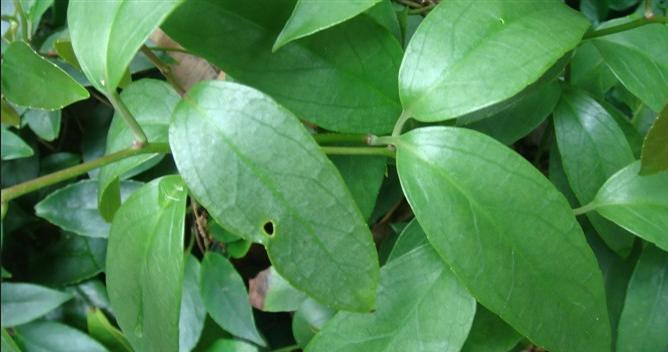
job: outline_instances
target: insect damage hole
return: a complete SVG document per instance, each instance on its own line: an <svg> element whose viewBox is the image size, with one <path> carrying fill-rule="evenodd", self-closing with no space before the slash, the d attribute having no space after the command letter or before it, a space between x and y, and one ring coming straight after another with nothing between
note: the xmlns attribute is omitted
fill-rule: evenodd
<svg viewBox="0 0 668 352"><path fill-rule="evenodd" d="M270 237L274 235L275 231L275 226L273 222L271 221L267 221L263 224L262 228L263 232Z"/></svg>

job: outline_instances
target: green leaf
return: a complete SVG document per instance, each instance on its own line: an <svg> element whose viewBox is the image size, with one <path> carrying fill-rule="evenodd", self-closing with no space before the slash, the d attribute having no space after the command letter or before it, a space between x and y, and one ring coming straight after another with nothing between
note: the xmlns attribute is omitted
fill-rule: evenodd
<svg viewBox="0 0 668 352"><path fill-rule="evenodd" d="M30 24L31 34L35 33L37 30L41 19L43 15L53 4L54 0L20 0L22 4L22 7Z"/></svg>
<svg viewBox="0 0 668 352"><path fill-rule="evenodd" d="M167 176L151 181L132 194L116 213L111 226L106 263L107 287L115 316L126 337L135 350L170 351L178 351L179 333L179 312L181 301L182 282L184 266L184 250L183 246L185 206L187 191L181 179L177 176Z"/></svg>
<svg viewBox="0 0 668 352"><path fill-rule="evenodd" d="M367 311L373 307L378 274L378 260L370 232L339 174L295 116L261 93L249 88L229 82L213 81L201 83L191 88L187 98L177 106L170 132L170 146L178 168L191 193L216 221L231 232L265 245L270 259L276 270L295 287L324 303L340 309Z"/></svg>
<svg viewBox="0 0 668 352"><path fill-rule="evenodd" d="M601 273L566 200L543 175L522 157L495 140L472 130L449 127L429 127L411 131L397 139L397 167L404 192L431 244L480 303L502 318L521 334L540 346L556 351L610 351L610 332Z"/></svg>
<svg viewBox="0 0 668 352"><path fill-rule="evenodd" d="M643 142L643 138L627 116L613 105L601 99L596 101L610 114L624 134L635 158L640 158L641 148Z"/></svg>
<svg viewBox="0 0 668 352"><path fill-rule="evenodd" d="M463 352L509 352L523 337L520 335L496 315L485 308L481 305L477 305L476 313L470 333L462 349Z"/></svg>
<svg viewBox="0 0 668 352"><path fill-rule="evenodd" d="M629 284L624 307L619 324L619 336L617 342L617 351L622 352L645 351L668 351L668 314L668 286L665 282L668 272L668 253L662 251L651 245L647 245L644 249L637 264Z"/></svg>
<svg viewBox="0 0 668 352"><path fill-rule="evenodd" d="M646 137L642 146L641 159L641 168L640 173L646 175L662 171L668 169L668 104L663 109L650 129Z"/></svg>
<svg viewBox="0 0 668 352"><path fill-rule="evenodd" d="M112 325L104 314L100 309L95 308L87 313L87 327L89 335L97 340L112 352L133 352L128 342L120 331Z"/></svg>
<svg viewBox="0 0 668 352"><path fill-rule="evenodd" d="M489 107L512 97L537 80L563 56L577 45L590 24L585 18L561 2L555 0L536 2L491 0L487 1L445 1L432 10L420 26L408 45L399 76L399 90L405 113L421 121L440 121L454 118Z"/></svg>
<svg viewBox="0 0 668 352"><path fill-rule="evenodd" d="M554 112L554 123L556 138L564 169L571 187L574 193L581 204L586 204L591 201L602 184L613 174L634 160L633 154L624 134L615 121L605 109L592 98L582 91L567 88L562 94L561 99ZM625 256L630 252L634 238L626 232L601 218L596 213L588 214L589 219L607 244L618 253Z"/></svg>
<svg viewBox="0 0 668 352"><path fill-rule="evenodd" d="M180 98L176 92L166 82L152 79L144 79L132 83L120 93L121 99L125 104L145 133L150 143L166 143L168 139L168 129L173 111ZM101 168L98 178L99 182L98 201L99 210L103 218L109 222L112 218L114 213L120 204L119 180L131 177L155 165L164 157L160 154L143 154L121 160ZM131 147L134 138L129 128L117 112L108 131L106 142L106 155L111 154Z"/></svg>
<svg viewBox="0 0 668 352"><path fill-rule="evenodd" d="M69 185L57 190L49 195L35 206L35 211L37 215L60 227L65 230L73 232L81 236L107 238L109 234L110 224L106 223L99 213L97 204L98 182L94 180L87 179ZM143 184L133 181L124 181L121 185L121 193L123 202L130 195Z"/></svg>
<svg viewBox="0 0 668 352"><path fill-rule="evenodd" d="M246 342L240 340L226 339L219 339L204 351L207 352L259 352L259 349L255 346Z"/></svg>
<svg viewBox="0 0 668 352"><path fill-rule="evenodd" d="M273 267L270 267L257 274L254 278L249 281L249 295L251 304L258 309L267 312L285 312L296 311L307 296L293 287L282 277L277 273Z"/></svg>
<svg viewBox="0 0 668 352"><path fill-rule="evenodd" d="M6 329L2 329L1 341L0 348L2 351L9 352L21 352L20 348L17 345L13 338L9 334Z"/></svg>
<svg viewBox="0 0 668 352"><path fill-rule="evenodd" d="M138 0L126 0L98 2L94 1L77 0L70 2L67 15L72 46L81 67L86 76L95 88L106 94L112 93L118 87L127 68L138 50L148 37L183 0L168 0L156 2L150 2Z"/></svg>
<svg viewBox="0 0 668 352"><path fill-rule="evenodd" d="M401 111L397 89L397 74L402 54L401 47L392 35L366 16L361 16L286 46L273 55L272 45L294 4L293 0L268 0L245 2L230 0L186 1L162 26L168 35L190 51L218 66L238 82L252 86L271 96L298 116L329 130L354 133L383 133L390 132Z"/></svg>
<svg viewBox="0 0 668 352"><path fill-rule="evenodd" d="M394 2L390 0L381 0L364 12L364 14L389 31L400 43L402 39L402 32L398 18L394 8Z"/></svg>
<svg viewBox="0 0 668 352"><path fill-rule="evenodd" d="M34 153L33 149L17 135L7 129L3 128L0 130L1 136L0 135L1 145L1 160L10 160L24 158L32 156Z"/></svg>
<svg viewBox="0 0 668 352"><path fill-rule="evenodd" d="M622 84L632 93L638 97L654 111L660 111L668 102L668 26L661 24L651 24L591 40L609 67ZM600 28L630 20L625 18L608 22Z"/></svg>
<svg viewBox="0 0 668 352"><path fill-rule="evenodd" d="M334 315L337 312L320 304L312 299L308 298L303 301L293 316L292 327L293 334L295 339L302 348L306 347L310 341L324 326Z"/></svg>
<svg viewBox="0 0 668 352"><path fill-rule="evenodd" d="M381 274L377 311L363 314L344 312L337 313L311 341L306 349L307 352L328 351L363 351L367 352L384 351L459 351L469 332L475 313L475 301L428 244L424 244L387 263L381 270ZM422 232L417 222L413 222L403 232L415 231Z"/></svg>
<svg viewBox="0 0 668 352"><path fill-rule="evenodd" d="M54 48L59 57L72 66L77 69L81 70L81 68L78 61L70 40L60 39L55 41L53 45Z"/></svg>
<svg viewBox="0 0 668 352"><path fill-rule="evenodd" d="M617 83L617 79L607 65L594 45L591 41L587 41L578 46L571 62L570 79L570 83L575 86L585 90L597 97L603 97L607 91Z"/></svg>
<svg viewBox="0 0 668 352"><path fill-rule="evenodd" d="M307 36L338 24L347 20L365 11L373 6L381 0L353 0L331 1L298 0L290 17L280 33L273 46L273 51L277 50L290 42Z"/></svg>
<svg viewBox="0 0 668 352"><path fill-rule="evenodd" d="M0 121L4 124L10 125L16 127L20 127L21 123L20 115L18 113L3 97L1 100L1 110Z"/></svg>
<svg viewBox="0 0 668 352"><path fill-rule="evenodd" d="M10 327L27 323L36 319L51 311L73 297L69 294L57 291L38 285L23 283L5 283L1 284L1 308L2 312L1 317L1 323L4 328Z"/></svg>
<svg viewBox="0 0 668 352"><path fill-rule="evenodd" d="M521 98L515 103L509 107L485 119L469 124L464 126L479 131L488 135L507 145L512 144L529 133L540 125L553 110L559 99L561 91L558 82L552 82L541 87Z"/></svg>
<svg viewBox="0 0 668 352"><path fill-rule="evenodd" d="M362 214L364 219L369 219L376 203L376 199L386 172L387 157L370 156L334 155L329 157L337 168L344 180Z"/></svg>
<svg viewBox="0 0 668 352"><path fill-rule="evenodd" d="M668 234L666 230L668 226L668 186L668 171L664 171L650 175L644 176L637 175L640 169L640 162L636 161L615 174L603 184L593 201L582 209L594 209L601 215L644 239L654 243L659 247L668 251Z"/></svg>
<svg viewBox="0 0 668 352"><path fill-rule="evenodd" d="M24 113L23 118L33 132L41 138L47 141L53 141L59 136L61 124L61 110L51 111L31 109Z"/></svg>
<svg viewBox="0 0 668 352"><path fill-rule="evenodd" d="M48 110L56 110L89 97L89 92L57 66L42 57L23 41L15 41L7 46L2 62L2 88L4 97L14 104L26 107Z"/></svg>
<svg viewBox="0 0 668 352"><path fill-rule="evenodd" d="M200 262L194 257L189 255L186 259L182 293L179 326L179 351L185 352L190 351L194 348L198 341L202 332L206 315L206 310L203 304L200 293Z"/></svg>
<svg viewBox="0 0 668 352"><path fill-rule="evenodd" d="M203 303L211 317L224 329L230 333L248 340L265 347L266 343L260 335L256 328L247 292L243 280L229 261L220 254L213 252L208 252L203 259L201 270L200 290Z"/></svg>
<svg viewBox="0 0 668 352"><path fill-rule="evenodd" d="M40 321L16 328L17 334L17 340L23 348L23 352L41 352L45 351L54 352L108 352L104 346L81 331L60 323L48 321Z"/></svg>

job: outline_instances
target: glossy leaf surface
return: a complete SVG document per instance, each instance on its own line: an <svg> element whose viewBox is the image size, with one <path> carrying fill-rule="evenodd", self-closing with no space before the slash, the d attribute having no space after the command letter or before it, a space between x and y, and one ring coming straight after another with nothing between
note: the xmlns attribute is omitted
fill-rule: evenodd
<svg viewBox="0 0 668 352"><path fill-rule="evenodd" d="M118 329L111 324L101 309L92 309L87 316L87 328L90 336L98 341L111 351L116 352L132 352L132 348L130 347L129 343Z"/></svg>
<svg viewBox="0 0 668 352"><path fill-rule="evenodd" d="M7 129L3 128L0 130L1 136L1 145L0 143L1 151L1 160L10 160L24 158L32 156L34 153L33 149L24 141L17 135Z"/></svg>
<svg viewBox="0 0 668 352"><path fill-rule="evenodd" d="M571 76L570 83L575 86L583 89L587 91L591 94L597 97L602 97L611 88L617 83L617 79L605 62L592 42L587 41L578 46L571 62Z"/></svg>
<svg viewBox="0 0 668 352"><path fill-rule="evenodd" d="M648 132L642 147L641 158L641 174L650 174L668 169L668 105L666 105L661 112Z"/></svg>
<svg viewBox="0 0 668 352"><path fill-rule="evenodd" d="M588 21L559 1L543 1L539 2L494 0L490 1L466 1L456 0L443 2L433 10L421 24L407 48L399 76L399 90L405 113L421 121L440 121L455 118L490 106L512 97L537 80L567 52L573 49L589 26Z"/></svg>
<svg viewBox="0 0 668 352"><path fill-rule="evenodd" d="M41 352L45 351L54 352L107 352L106 348L98 342L79 330L60 323L48 321L40 321L25 325L17 328L17 339L23 348L23 352Z"/></svg>
<svg viewBox="0 0 668 352"><path fill-rule="evenodd" d="M293 7L294 0L267 0L247 2L228 0L187 1L163 24L163 29L181 45L219 67L238 82L252 86L271 96L298 116L330 130L355 133L382 133L390 131L401 111L397 89L397 74L402 53L400 45L392 35L366 16L361 16L283 47L274 54L272 48L275 39Z"/></svg>
<svg viewBox="0 0 668 352"><path fill-rule="evenodd" d="M270 259L277 271L294 286L324 303L342 309L364 311L373 308L378 271L377 255L367 226L338 172L294 115L261 93L241 85L217 81L200 83L191 89L187 98L177 106L170 132L170 144L177 166L191 193L209 212L217 222L233 233L265 245Z"/></svg>
<svg viewBox="0 0 668 352"><path fill-rule="evenodd" d="M67 15L72 46L83 72L96 89L106 94L113 92L118 86L128 66L138 50L148 37L162 22L183 0L148 1L134 0L106 1L101 2L95 1L75 0L70 2Z"/></svg>
<svg viewBox="0 0 668 352"><path fill-rule="evenodd" d="M542 174L523 158L498 142L475 131L449 127L430 127L411 131L397 140L397 167L404 192L430 242L476 299L538 345L557 351L569 351L585 348L594 351L610 351L610 332L601 273L566 200Z"/></svg>
<svg viewBox="0 0 668 352"><path fill-rule="evenodd" d="M24 113L23 118L33 132L41 138L47 141L52 141L58 137L61 125L61 111L50 111L30 109Z"/></svg>
<svg viewBox="0 0 668 352"><path fill-rule="evenodd" d="M89 97L89 92L57 66L42 57L23 41L17 41L8 45L3 55L2 66L2 88L4 97L9 101L17 105L33 108L49 110L55 110Z"/></svg>
<svg viewBox="0 0 668 352"><path fill-rule="evenodd" d="M117 212L112 223L109 239L106 270L107 286L114 313L123 332L135 350L178 351L179 331L179 319L184 261L183 246L186 188L179 176L166 176L152 181L133 193Z"/></svg>
<svg viewBox="0 0 668 352"><path fill-rule="evenodd" d="M41 286L32 284L22 283L10 283L4 282L1 287L2 292L1 297L2 301L1 306L2 311L1 318L3 327L10 327L27 323L40 317L51 311L73 297L69 294L65 293Z"/></svg>

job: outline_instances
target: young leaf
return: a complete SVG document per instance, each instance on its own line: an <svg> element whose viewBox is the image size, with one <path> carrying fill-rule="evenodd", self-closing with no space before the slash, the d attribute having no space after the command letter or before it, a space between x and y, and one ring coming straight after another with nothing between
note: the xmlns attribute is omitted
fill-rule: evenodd
<svg viewBox="0 0 668 352"><path fill-rule="evenodd" d="M624 134L609 113L592 98L582 91L573 89L566 89L562 94L561 99L554 112L554 121L555 133L565 172L570 185L581 204L586 204L591 201L602 184L613 174L634 160L633 154ZM633 236L603 219L595 213L590 213L588 218L606 243L614 250L624 256L628 255L633 244Z"/></svg>
<svg viewBox="0 0 668 352"><path fill-rule="evenodd" d="M273 46L274 51L292 41L309 35L333 26L349 19L361 13L370 8L381 0L360 0L326 1L298 0L292 13Z"/></svg>
<svg viewBox="0 0 668 352"><path fill-rule="evenodd" d="M283 278L277 273L273 267L270 267L257 274L255 278L251 279L249 283L249 295L251 304L258 309L267 312L284 312L296 311L307 296L293 287Z"/></svg>
<svg viewBox="0 0 668 352"><path fill-rule="evenodd" d="M69 3L67 16L72 46L82 69L86 76L95 88L104 93L109 94L115 91L121 81L125 71L138 50L148 37L177 6L181 4L183 0L146 1L136 0L103 1L103 2L80 0L76 0Z"/></svg>
<svg viewBox="0 0 668 352"><path fill-rule="evenodd" d="M181 45L219 67L238 82L252 86L271 96L298 116L332 131L356 133L384 133L390 131L401 111L397 89L397 75L402 53L401 47L392 35L366 16L361 16L288 45L274 54L271 49L277 35L293 7L294 0L261 0L240 2L233 0L207 0L203 1L187 1L163 24L163 29Z"/></svg>
<svg viewBox="0 0 668 352"><path fill-rule="evenodd" d="M622 84L632 93L638 97L654 111L660 111L668 102L668 29L666 25L657 23L643 26L630 30L597 38L592 41L609 67ZM608 22L601 28L629 20L625 18Z"/></svg>
<svg viewBox="0 0 668 352"><path fill-rule="evenodd" d="M35 211L37 215L43 218L67 231L73 232L81 236L107 238L109 234L110 225L104 221L99 212L97 203L98 185L97 181L88 179L68 185L50 194L35 206ZM143 184L133 181L125 181L120 185L122 201L126 200L128 196Z"/></svg>
<svg viewBox="0 0 668 352"><path fill-rule="evenodd" d="M311 341L306 349L307 352L330 351L362 351L366 352L387 351L459 351L468 335L475 313L475 300L458 281L434 251L429 244L424 244L387 263L381 270L381 275L377 310L372 313L360 313L338 312ZM422 232L416 221L403 232L413 231Z"/></svg>
<svg viewBox="0 0 668 352"><path fill-rule="evenodd" d="M6 99L14 104L26 107L48 110L55 110L60 109L75 102L89 97L89 92L57 66L37 54L29 45L22 41L16 41L8 45L3 55L2 66L2 84L3 94Z"/></svg>
<svg viewBox="0 0 668 352"><path fill-rule="evenodd" d="M117 211L112 223L108 246L106 269L108 291L114 313L123 332L135 350L178 351L179 335L179 312L181 301L182 282L184 262L183 245L186 191L185 186L179 176L166 176L154 180L135 191Z"/></svg>
<svg viewBox="0 0 668 352"><path fill-rule="evenodd" d="M433 10L422 23L408 45L399 75L399 93L406 114L421 121L440 121L455 118L488 107L512 97L537 80L566 53L576 46L589 25L585 18L561 2L554 0L538 2L491 0L487 1L444 1Z"/></svg>
<svg viewBox="0 0 668 352"><path fill-rule="evenodd" d="M60 132L61 116L61 110L51 111L40 110L34 109L30 109L24 113L23 118L33 132L41 138L47 141L52 141L57 138Z"/></svg>
<svg viewBox="0 0 668 352"><path fill-rule="evenodd" d="M203 329L206 316L206 310L203 304L200 293L200 272L201 270L199 261L193 255L186 258L182 293L179 326L179 351L186 352L193 350L199 339Z"/></svg>
<svg viewBox="0 0 668 352"><path fill-rule="evenodd" d="M106 348L98 342L84 333L76 329L57 322L47 321L38 321L27 325L21 326L16 328L17 335L16 338L22 347L24 352L40 352L44 351L55 352L109 352Z"/></svg>
<svg viewBox="0 0 668 352"><path fill-rule="evenodd" d="M646 175L662 171L668 169L668 105L666 105L661 112L648 132L642 147L641 158L641 168L640 173Z"/></svg>
<svg viewBox="0 0 668 352"><path fill-rule="evenodd" d="M414 130L397 139L397 167L404 191L431 244L480 303L502 318L520 333L546 349L557 351L573 351L577 350L610 351L610 332L601 273L566 200L543 175L522 157L495 140L472 130L449 127L431 127Z"/></svg>
<svg viewBox="0 0 668 352"><path fill-rule="evenodd" d="M481 305L477 305L476 313L470 333L461 351L464 352L509 352L523 338L519 334L496 315L485 308Z"/></svg>
<svg viewBox="0 0 668 352"><path fill-rule="evenodd" d="M371 156L333 155L329 157L337 168L345 182L361 212L364 219L369 219L373 210L386 170L387 157Z"/></svg>
<svg viewBox="0 0 668 352"><path fill-rule="evenodd" d="M105 315L100 309L94 308L88 312L87 319L87 327L89 335L97 340L111 351L116 352L132 352L132 349L122 333L111 324Z"/></svg>
<svg viewBox="0 0 668 352"><path fill-rule="evenodd" d="M23 283L8 283L6 282L1 284L1 311L1 323L3 328L24 324L34 320L46 314L73 297L69 294L57 291L38 285Z"/></svg>
<svg viewBox="0 0 668 352"><path fill-rule="evenodd" d="M664 250L668 250L668 204L668 171L664 171L650 175L644 176L637 175L640 169L640 162L637 161L629 165L612 176L601 188L592 202L584 208L593 209L604 217L612 221L644 239L654 243Z"/></svg>
<svg viewBox="0 0 668 352"><path fill-rule="evenodd" d="M217 222L235 234L265 245L270 259L277 271L295 287L324 303L340 309L367 311L373 307L378 274L378 261L371 234L340 175L296 117L260 92L237 84L219 81L201 82L192 88L187 97L177 106L171 127L169 141L178 169L193 195L209 212Z"/></svg>
<svg viewBox="0 0 668 352"><path fill-rule="evenodd" d="M21 125L21 120L20 116L14 107L12 107L3 97L0 99L1 105L1 111L0 120L2 124L6 124L11 126L18 127Z"/></svg>
<svg viewBox="0 0 668 352"><path fill-rule="evenodd" d="M255 327L255 323L247 292L243 280L229 261L219 253L209 252L204 257L201 268L200 291L203 303L211 317L224 329L234 335L248 340L265 347L266 343Z"/></svg>
<svg viewBox="0 0 668 352"><path fill-rule="evenodd" d="M24 158L32 156L34 153L33 149L17 135L5 128L0 129L1 137L0 135L1 145L0 143L1 151L1 160L10 160Z"/></svg>
<svg viewBox="0 0 668 352"><path fill-rule="evenodd" d="M121 98L147 136L150 143L166 143L168 139L168 130L174 108L180 99L177 93L166 82L152 79L144 79L132 83L120 93ZM115 163L102 167L98 178L99 182L98 201L99 210L104 219L111 221L114 213L120 204L120 197L118 180L131 177L157 164L162 158L162 154L143 154L121 160ZM120 116L116 114L107 134L106 154L117 152L131 147L134 138L131 132Z"/></svg>
<svg viewBox="0 0 668 352"><path fill-rule="evenodd" d="M668 314L668 286L665 282L668 272L668 253L660 250L648 243L640 257L630 281L628 288L624 307L619 324L619 334L617 342L617 351L622 352L647 351L668 351Z"/></svg>

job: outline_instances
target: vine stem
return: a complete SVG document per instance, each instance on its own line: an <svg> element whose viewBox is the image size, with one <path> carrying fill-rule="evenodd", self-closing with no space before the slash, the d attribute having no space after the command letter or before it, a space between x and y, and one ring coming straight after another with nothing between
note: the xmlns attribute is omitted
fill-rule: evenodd
<svg viewBox="0 0 668 352"><path fill-rule="evenodd" d="M410 118L409 114L405 111L403 111L397 121L392 132L392 137L398 137L401 133L405 124L408 120Z"/></svg>
<svg viewBox="0 0 668 352"><path fill-rule="evenodd" d="M614 26L599 30L592 31L587 33L583 36L583 40L585 40L600 37L617 33L629 30L646 25L654 23L661 23L665 24L668 23L668 16L654 16L650 17L645 17L641 18L622 24Z"/></svg>
<svg viewBox="0 0 668 352"><path fill-rule="evenodd" d="M384 156L394 158L395 156L393 151L385 147L334 147L324 146L320 148L324 153L332 155L373 155Z"/></svg>
<svg viewBox="0 0 668 352"><path fill-rule="evenodd" d="M576 216L584 214L593 210L597 207L596 206L594 203L590 203L588 204L587 204L578 208L573 209L573 212Z"/></svg>
<svg viewBox="0 0 668 352"><path fill-rule="evenodd" d="M323 144L330 143L348 143L346 142L355 143L360 143L364 144L371 145L370 141L377 137L371 134L348 134L326 133L312 135L316 142Z"/></svg>
<svg viewBox="0 0 668 352"><path fill-rule="evenodd" d="M147 144L139 148L130 148L104 156L100 158L33 179L2 190L0 196L2 205L7 203L11 200L44 187L76 177L94 169L104 166L135 155L153 153L169 153L170 149L168 143L156 143L154 144Z"/></svg>
<svg viewBox="0 0 668 352"><path fill-rule="evenodd" d="M185 90L178 82L172 72L171 68L159 58L153 52L150 48L142 44L141 51L158 69L165 78L177 91L182 97L185 93Z"/></svg>
<svg viewBox="0 0 668 352"><path fill-rule="evenodd" d="M156 46L147 47L152 51L171 52L177 52L193 55L193 54L188 51L188 50L180 48L164 47Z"/></svg>
<svg viewBox="0 0 668 352"><path fill-rule="evenodd" d="M141 148L149 142L144 132L131 113L121 99L117 92L109 92L108 97L111 103L115 110L119 112L121 116L131 130L135 138L135 141L133 147L137 149Z"/></svg>

